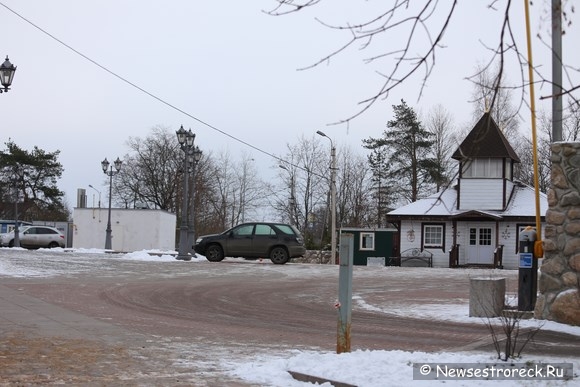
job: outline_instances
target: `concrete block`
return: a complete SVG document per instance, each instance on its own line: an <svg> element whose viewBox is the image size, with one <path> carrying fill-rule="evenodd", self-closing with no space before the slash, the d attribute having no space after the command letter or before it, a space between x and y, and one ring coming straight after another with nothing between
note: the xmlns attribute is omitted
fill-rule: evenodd
<svg viewBox="0 0 580 387"><path fill-rule="evenodd" d="M385 257L367 257L367 266L380 266L384 267L385 265Z"/></svg>
<svg viewBox="0 0 580 387"><path fill-rule="evenodd" d="M496 317L500 316L504 308L506 287L505 282L505 278L486 278L481 277L477 278L470 278L470 291L469 314L470 317Z"/></svg>

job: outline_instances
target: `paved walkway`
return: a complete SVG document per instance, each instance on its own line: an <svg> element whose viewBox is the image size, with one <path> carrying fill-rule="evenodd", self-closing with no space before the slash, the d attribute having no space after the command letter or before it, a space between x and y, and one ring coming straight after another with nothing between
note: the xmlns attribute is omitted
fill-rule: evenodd
<svg viewBox="0 0 580 387"><path fill-rule="evenodd" d="M247 332L240 332L239 341L221 349L210 342L203 343L174 336L185 335L192 327L186 324L182 330L173 329L174 335L163 336L161 328L171 326L148 308L134 320L134 325L122 324L107 317L128 312L121 303L108 304L99 298L100 281L96 278L97 288L89 286L90 279L74 279L73 286L67 286L70 279L66 277L38 280L7 278L0 286L0 386L65 384L100 385L149 385L248 386L223 374L220 359L230 356L242 356L252 350L243 339ZM307 277L312 267L299 265L291 270L270 265L260 278L256 265L201 265L184 275L184 266L157 266L122 263L122 269L115 270L113 278L107 271L107 295L115 302L116 291L129 301L138 303L137 295L166 304L175 302L182 314L189 310L197 316L204 305L192 305L194 301L204 302L201 288L193 289L191 283L208 282L205 307L219 307L222 301L229 312L237 306L247 313L247 305L253 300L267 300L263 283L289 283L301 290L305 282L314 283L319 296L327 302L322 281L327 275ZM391 302L399 296L403 305L409 305L410 296L414 305L433 300L450 300L466 296L466 279L442 278L440 272L438 277L425 277L425 271L413 276L411 271L397 270L385 281L385 272L361 271L357 291L380 306L385 296ZM557 332L541 330L524 353L579 357L580 337ZM261 292L239 291L251 297L234 304L225 302L236 301L234 288L224 289L225 283L215 284L226 269L231 272L227 278L238 290L243 278ZM483 350L493 353L490 338L478 336L479 340L449 350ZM421 324L421 334L435 336L445 322ZM295 306L319 306L314 301L301 299ZM335 293L335 280L327 280L326 287ZM389 314L389 321L396 325L398 318ZM60 302L65 298L73 298L77 303ZM158 280L163 271L168 280ZM158 329L146 334L148 326ZM175 323L192 320L187 316ZM371 312L365 312L369 318L377 317ZM300 294L285 289L284 294ZM176 292L167 292L169 284ZM389 292L374 292L387 288ZM178 304L180 295L184 304ZM109 310L114 304L116 312ZM212 319L210 328L216 324ZM53 302L44 302L41 297Z"/></svg>
<svg viewBox="0 0 580 387"><path fill-rule="evenodd" d="M10 288L6 286L0 285L0 332L3 336L10 333L20 332L26 334L48 336L65 337L71 339L85 339L98 340L107 343L113 343L118 342L118 337L132 334L125 329L63 308L43 301Z"/></svg>

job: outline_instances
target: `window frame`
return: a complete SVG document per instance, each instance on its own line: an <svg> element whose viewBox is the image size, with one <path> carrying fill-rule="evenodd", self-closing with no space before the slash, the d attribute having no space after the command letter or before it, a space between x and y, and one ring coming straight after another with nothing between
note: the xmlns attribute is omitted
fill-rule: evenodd
<svg viewBox="0 0 580 387"><path fill-rule="evenodd" d="M446 223L426 222L421 224L421 228L422 232L421 233L421 250L430 249L440 249L445 252L445 241ZM425 244L426 234L426 229L431 227L435 228L439 228L441 233L441 239L439 244Z"/></svg>
<svg viewBox="0 0 580 387"><path fill-rule="evenodd" d="M362 251L375 251L376 242L376 237L375 232L360 232L359 241L359 250ZM367 237L370 236L371 242L372 247L365 247L362 243L366 240L365 237Z"/></svg>
<svg viewBox="0 0 580 387"><path fill-rule="evenodd" d="M462 168L462 178L472 179L491 178L495 179L504 177L505 173L505 167L502 159L496 158L475 158L462 163L461 170Z"/></svg>

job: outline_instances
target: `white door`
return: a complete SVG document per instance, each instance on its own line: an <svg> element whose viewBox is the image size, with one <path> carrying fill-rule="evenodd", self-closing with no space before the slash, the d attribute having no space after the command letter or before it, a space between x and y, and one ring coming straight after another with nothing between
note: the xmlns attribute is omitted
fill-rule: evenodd
<svg viewBox="0 0 580 387"><path fill-rule="evenodd" d="M467 256L467 264L493 264L494 261L493 256L494 249L492 245L493 235L493 229L491 225L489 226L472 226L468 227Z"/></svg>

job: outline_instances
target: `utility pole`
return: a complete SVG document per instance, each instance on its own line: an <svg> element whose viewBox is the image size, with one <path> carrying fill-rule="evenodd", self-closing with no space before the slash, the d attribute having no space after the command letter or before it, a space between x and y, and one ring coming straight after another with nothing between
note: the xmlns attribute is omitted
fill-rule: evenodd
<svg viewBox="0 0 580 387"><path fill-rule="evenodd" d="M552 87L552 119L553 125L552 132L553 142L562 141L562 61L562 15L561 0L552 0Z"/></svg>

